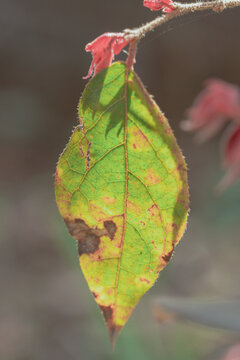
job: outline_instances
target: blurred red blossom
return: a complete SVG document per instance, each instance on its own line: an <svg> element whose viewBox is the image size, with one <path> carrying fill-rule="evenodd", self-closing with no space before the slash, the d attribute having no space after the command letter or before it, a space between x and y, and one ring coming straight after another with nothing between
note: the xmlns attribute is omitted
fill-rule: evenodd
<svg viewBox="0 0 240 360"><path fill-rule="evenodd" d="M144 0L144 4L143 5L153 11L158 11L163 9L163 12L168 13L169 13L176 9L176 7L174 3L170 0Z"/></svg>
<svg viewBox="0 0 240 360"><path fill-rule="evenodd" d="M240 175L240 125L238 126L233 126L233 127L230 132L224 143L223 152L223 165L227 172L225 176L219 184L218 186L218 190L221 191L225 190L227 188L231 185L237 180Z"/></svg>
<svg viewBox="0 0 240 360"><path fill-rule="evenodd" d="M187 131L197 131L197 140L204 141L214 136L228 121L232 121L233 125L230 129L223 144L223 165L227 172L225 176L219 184L217 188L218 191L222 191L234 183L240 176L240 90L237 86L230 84L218 79L211 79L206 82L206 88L198 96L195 100L191 108L187 112L188 120L182 122L182 128Z"/></svg>
<svg viewBox="0 0 240 360"><path fill-rule="evenodd" d="M181 125L184 130L189 131L198 131L197 140L204 141L210 138L218 132L224 125L227 120L235 119L240 121L240 91L238 87L218 79L210 79L206 81L206 88L198 95L191 108L187 112L187 116L189 120L184 121Z"/></svg>
<svg viewBox="0 0 240 360"><path fill-rule="evenodd" d="M85 79L89 78L93 73L93 77L99 72L105 68L109 67L114 59L114 56L120 53L123 48L130 42L125 39L125 33L105 33L100 36L90 43L86 45L85 50L88 52L92 52L93 59L87 76L83 78Z"/></svg>
<svg viewBox="0 0 240 360"><path fill-rule="evenodd" d="M222 359L225 360L240 360L240 344L238 344L234 346L229 349L226 354L224 358Z"/></svg>

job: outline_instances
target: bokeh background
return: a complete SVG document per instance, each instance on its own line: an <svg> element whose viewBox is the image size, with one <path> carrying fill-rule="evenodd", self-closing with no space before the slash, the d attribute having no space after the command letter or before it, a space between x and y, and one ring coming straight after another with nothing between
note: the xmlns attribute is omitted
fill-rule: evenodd
<svg viewBox="0 0 240 360"><path fill-rule="evenodd" d="M177 20L147 36L140 44L135 69L168 118L188 163L191 198L191 209L188 228L171 262L162 273L154 288L143 298L120 336L113 354L110 346L102 317L79 269L75 242L68 234L58 212L54 197L54 175L57 159L70 137L73 126L77 124L76 107L86 82L82 77L87 74L91 59L90 54L84 52L84 45L105 31L119 31L139 25L155 17L154 13L143 7L141 0L93 0L89 1L73 0L1 0L0 7L0 292L0 360L76 360L95 359L182 360L221 359L227 348L238 341L240 334L202 326L185 321L160 324L155 320L152 310L152 298L161 296L182 297L190 299L238 299L240 295L239 277L240 273L240 182L219 197L214 196L214 187L222 175L220 150L221 146L220 136L205 145L195 144L192 136L181 131L179 125L192 101L199 92L205 79L215 77L240 85L240 9L228 10L220 15L208 13Z"/></svg>

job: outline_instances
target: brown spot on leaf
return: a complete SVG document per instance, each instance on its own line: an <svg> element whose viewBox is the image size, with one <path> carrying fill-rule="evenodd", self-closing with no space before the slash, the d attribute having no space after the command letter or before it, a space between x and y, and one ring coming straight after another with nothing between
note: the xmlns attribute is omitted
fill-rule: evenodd
<svg viewBox="0 0 240 360"><path fill-rule="evenodd" d="M94 292L92 292L93 295L95 299L98 297L98 296L99 295Z"/></svg>
<svg viewBox="0 0 240 360"><path fill-rule="evenodd" d="M133 128L130 135L131 138L134 139L134 143L136 147L134 149L140 150L141 149L148 147L148 140L146 136L144 134L140 129Z"/></svg>
<svg viewBox="0 0 240 360"><path fill-rule="evenodd" d="M177 170L182 171L183 171L187 172L186 165L183 163L181 163L177 166Z"/></svg>
<svg viewBox="0 0 240 360"><path fill-rule="evenodd" d="M100 308L106 321L106 322L111 321L113 313L113 310L111 306L105 306L99 305Z"/></svg>
<svg viewBox="0 0 240 360"><path fill-rule="evenodd" d="M147 174L146 178L144 179L148 182L147 183L152 185L160 183L161 180L155 171L151 168L149 168Z"/></svg>
<svg viewBox="0 0 240 360"><path fill-rule="evenodd" d="M158 205L154 203L147 211L147 212L153 216L158 208L157 206Z"/></svg>
<svg viewBox="0 0 240 360"><path fill-rule="evenodd" d="M55 181L57 185L60 185L61 184L61 180L59 176L59 172L57 168L55 176Z"/></svg>
<svg viewBox="0 0 240 360"><path fill-rule="evenodd" d="M141 283L142 282L146 282L148 285L150 282L148 279L144 278L140 278Z"/></svg>
<svg viewBox="0 0 240 360"><path fill-rule="evenodd" d="M134 150L135 148L136 150L136 144L135 143L132 145Z"/></svg>
<svg viewBox="0 0 240 360"><path fill-rule="evenodd" d="M108 233L111 240L113 240L116 232L117 231L117 227L115 223L113 221L109 220L110 221L104 221L104 226Z"/></svg>
<svg viewBox="0 0 240 360"><path fill-rule="evenodd" d="M149 214L150 215L149 220L153 221L156 226L162 226L162 222L160 210L157 204L155 202L147 211Z"/></svg>
<svg viewBox="0 0 240 360"><path fill-rule="evenodd" d="M162 256L162 258L167 264L169 262L173 253L174 249L173 248L170 252Z"/></svg>
<svg viewBox="0 0 240 360"><path fill-rule="evenodd" d="M107 204L112 204L116 202L116 199L114 198L112 198L108 196L104 197L103 196L103 201Z"/></svg>

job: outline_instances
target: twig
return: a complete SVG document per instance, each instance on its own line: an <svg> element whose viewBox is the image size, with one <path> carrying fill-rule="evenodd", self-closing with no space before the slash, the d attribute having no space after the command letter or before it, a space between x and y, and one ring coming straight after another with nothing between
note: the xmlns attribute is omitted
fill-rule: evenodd
<svg viewBox="0 0 240 360"><path fill-rule="evenodd" d="M166 15L162 15L158 17L152 21L138 28L134 29L127 29L123 31L127 34L126 37L127 40L132 40L134 39L139 41L142 38L149 32L154 30L154 29L167 22L174 18L179 17L186 14L195 12L200 11L212 10L215 12L221 12L226 9L235 7L240 6L240 0L214 0L216 1L199 2L193 3L189 3L181 4L183 3L173 2L176 9Z"/></svg>

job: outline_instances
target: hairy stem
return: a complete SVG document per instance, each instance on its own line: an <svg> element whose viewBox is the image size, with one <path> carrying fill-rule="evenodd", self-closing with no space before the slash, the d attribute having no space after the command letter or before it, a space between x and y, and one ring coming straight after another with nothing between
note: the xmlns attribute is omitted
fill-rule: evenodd
<svg viewBox="0 0 240 360"><path fill-rule="evenodd" d="M129 45L129 49L127 61L126 60L127 69L132 69L135 62L135 60L137 49L138 39L134 39L136 40L131 41Z"/></svg>
<svg viewBox="0 0 240 360"><path fill-rule="evenodd" d="M138 28L134 29L127 29L123 31L126 33L126 39L132 40L134 39L139 40L145 36L148 32L152 31L156 28L174 18L179 17L186 14L195 12L200 11L212 10L216 12L221 12L226 9L235 7L240 6L240 0L215 0L213 1L199 2L193 3L189 3L181 4L183 3L174 2L174 6L176 6L176 9L166 15L162 15L158 17L152 21Z"/></svg>

